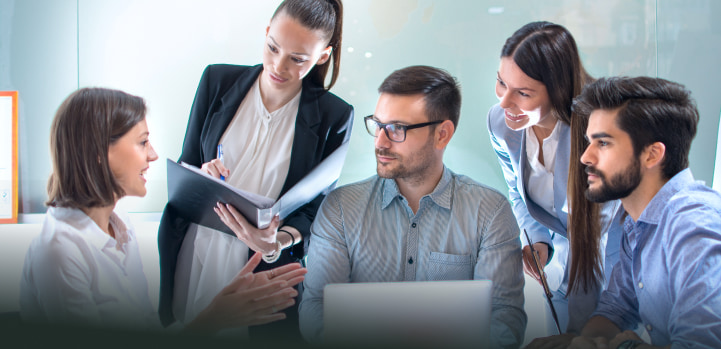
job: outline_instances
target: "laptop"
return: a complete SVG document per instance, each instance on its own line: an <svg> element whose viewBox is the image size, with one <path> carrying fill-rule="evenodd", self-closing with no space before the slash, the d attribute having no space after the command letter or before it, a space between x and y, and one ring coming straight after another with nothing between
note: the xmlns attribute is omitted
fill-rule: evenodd
<svg viewBox="0 0 721 349"><path fill-rule="evenodd" d="M442 347L455 346L481 348L488 347L490 328L492 285L491 280L459 280L457 281L435 281L332 284L327 285L324 290L324 341L328 344L349 346L386 345L416 347Z"/></svg>

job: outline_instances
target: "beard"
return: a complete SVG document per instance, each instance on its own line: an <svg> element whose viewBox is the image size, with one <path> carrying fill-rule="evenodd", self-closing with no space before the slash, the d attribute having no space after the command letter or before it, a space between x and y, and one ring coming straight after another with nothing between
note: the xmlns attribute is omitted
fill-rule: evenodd
<svg viewBox="0 0 721 349"><path fill-rule="evenodd" d="M431 137L428 142L420 149L410 154L406 157L401 156L384 149L375 149L376 155L385 156L390 156L396 158L396 167L382 164L378 161L377 166L377 173L379 177L389 179L404 179L417 178L421 180L425 177L425 175L432 166L434 161L433 156L433 140Z"/></svg>
<svg viewBox="0 0 721 349"><path fill-rule="evenodd" d="M621 173L614 175L607 180L605 175L590 165L585 169L586 173L597 175L601 183L601 187L595 189L587 188L585 195L588 200L597 203L601 203L613 200L625 198L631 194L639 185L641 181L641 172L640 161L636 158L628 168Z"/></svg>

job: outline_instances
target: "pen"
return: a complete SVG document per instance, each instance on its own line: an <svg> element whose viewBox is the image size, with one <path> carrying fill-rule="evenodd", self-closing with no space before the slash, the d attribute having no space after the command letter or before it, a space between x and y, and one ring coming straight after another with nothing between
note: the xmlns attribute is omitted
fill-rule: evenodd
<svg viewBox="0 0 721 349"><path fill-rule="evenodd" d="M217 145L217 159L219 159L222 164L224 159L223 154L222 143ZM220 179L224 181L225 179L225 178L221 173L220 178Z"/></svg>
<svg viewBox="0 0 721 349"><path fill-rule="evenodd" d="M528 235L526 230L524 228L523 231L528 242L537 270L539 274L544 291L550 308L552 313L553 318L559 334L563 334L562 333L556 311L551 299L553 296L547 283L546 277L541 264L539 256L538 251L534 249L533 244Z"/></svg>

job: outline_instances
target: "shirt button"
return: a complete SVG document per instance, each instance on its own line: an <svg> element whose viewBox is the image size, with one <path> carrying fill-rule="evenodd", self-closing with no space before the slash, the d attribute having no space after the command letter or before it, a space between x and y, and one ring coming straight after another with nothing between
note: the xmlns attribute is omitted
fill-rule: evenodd
<svg viewBox="0 0 721 349"><path fill-rule="evenodd" d="M411 227L412 225L412 228L416 228L417 224L416 223L412 223Z"/></svg>
<svg viewBox="0 0 721 349"><path fill-rule="evenodd" d="M414 262L412 257L410 258L409 258L408 262L409 264L413 264L413 262Z"/></svg>
<svg viewBox="0 0 721 349"><path fill-rule="evenodd" d="M638 285L639 289L643 289L644 285L643 286L643 282L639 282Z"/></svg>
<svg viewBox="0 0 721 349"><path fill-rule="evenodd" d="M647 324L646 327L647 331L650 331L648 332L652 331L652 326L649 324Z"/></svg>

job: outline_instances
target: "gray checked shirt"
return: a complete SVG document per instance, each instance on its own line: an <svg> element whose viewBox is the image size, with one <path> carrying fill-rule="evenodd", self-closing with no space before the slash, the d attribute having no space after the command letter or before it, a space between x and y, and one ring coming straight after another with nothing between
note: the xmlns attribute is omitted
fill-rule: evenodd
<svg viewBox="0 0 721 349"><path fill-rule="evenodd" d="M323 324L323 288L330 283L490 279L493 283L492 302L491 343L493 347L519 347L522 343L527 319L524 309L522 258L518 226L507 199L497 191L444 168L443 176L432 193L421 198L418 211L415 215L400 192L395 181L374 176L366 180L341 187L331 192L320 207L311 229L312 236L307 259L308 272L304 282L304 291L300 307L300 325L303 336L312 342L321 340Z"/></svg>

